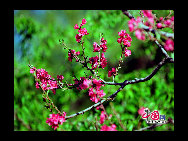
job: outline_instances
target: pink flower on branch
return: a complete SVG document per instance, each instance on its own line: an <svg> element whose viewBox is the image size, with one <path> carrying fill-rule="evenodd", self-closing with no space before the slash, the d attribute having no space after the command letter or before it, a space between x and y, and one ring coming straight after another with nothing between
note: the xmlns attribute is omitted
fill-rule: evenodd
<svg viewBox="0 0 188 141"><path fill-rule="evenodd" d="M117 125L113 124L110 126L104 125L102 126L100 131L118 131L116 130L116 126Z"/></svg>
<svg viewBox="0 0 188 141"><path fill-rule="evenodd" d="M34 66L31 70L30 68L30 73L34 73L34 71L36 71L36 75L35 73L34 75L37 80L35 85L37 89L40 87L44 90L42 91L50 90L48 89L52 90L52 91L55 95L56 91L57 87L58 89L57 81L48 74L48 72L41 68L42 69L36 69Z"/></svg>
<svg viewBox="0 0 188 141"><path fill-rule="evenodd" d="M105 115L104 111L101 111L100 119L99 123L102 124L103 124L106 118L106 113Z"/></svg>
<svg viewBox="0 0 188 141"><path fill-rule="evenodd" d="M114 68L111 69L113 70L108 72L108 77L115 76L116 74L116 69Z"/></svg>
<svg viewBox="0 0 188 141"><path fill-rule="evenodd" d="M100 68L101 66L103 70L105 68L107 64L107 60L104 55L104 53L102 53L100 60Z"/></svg>
<svg viewBox="0 0 188 141"><path fill-rule="evenodd" d="M127 50L127 49L126 47L124 53L125 57L127 57L131 55L131 50Z"/></svg>
<svg viewBox="0 0 188 141"><path fill-rule="evenodd" d="M174 41L173 40L169 38L169 39L166 40L164 47L166 51L174 51Z"/></svg>
<svg viewBox="0 0 188 141"><path fill-rule="evenodd" d="M86 24L87 20L86 22L86 19L82 19L82 22L79 27L77 23L74 27L74 29L78 29L79 34L75 34L77 35L75 37L77 42L80 43L82 38L84 35L88 35L89 34L86 29L87 28L81 28L82 26Z"/></svg>
<svg viewBox="0 0 188 141"><path fill-rule="evenodd" d="M55 130L59 127L59 123L60 124L62 125L64 121L65 123L65 118L66 114L64 111L62 116L61 116L58 114L51 114L49 115L50 117L51 118L47 118L46 123L50 126Z"/></svg>
<svg viewBox="0 0 188 141"><path fill-rule="evenodd" d="M132 39L128 33L127 34L125 30L121 30L121 32L118 32L119 37L120 36L117 41L120 45L122 42L125 47L130 47L131 45L131 43Z"/></svg>
<svg viewBox="0 0 188 141"><path fill-rule="evenodd" d="M92 69L96 69L98 67L99 63L98 64L99 60L99 58L96 54L96 57L92 57L88 59L91 60L88 62L92 65Z"/></svg>
<svg viewBox="0 0 188 141"><path fill-rule="evenodd" d="M97 103L100 99L101 98L106 95L105 94L103 91L103 90L96 89L92 88L89 88L89 89L88 93L89 91L90 100L93 102Z"/></svg>
<svg viewBox="0 0 188 141"><path fill-rule="evenodd" d="M68 56L68 61L72 62L72 60L74 57L74 55L78 56L80 54L79 50L77 53L75 50L69 50L68 54L69 58Z"/></svg>

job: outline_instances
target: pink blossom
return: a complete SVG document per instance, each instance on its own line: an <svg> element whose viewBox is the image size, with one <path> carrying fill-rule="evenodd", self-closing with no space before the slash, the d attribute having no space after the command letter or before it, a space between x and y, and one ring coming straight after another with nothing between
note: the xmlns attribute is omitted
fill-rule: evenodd
<svg viewBox="0 0 188 141"><path fill-rule="evenodd" d="M105 111L101 111L100 119L99 123L102 124L103 124L105 119L106 119L106 116L104 112Z"/></svg>
<svg viewBox="0 0 188 141"><path fill-rule="evenodd" d="M74 79L75 83L74 85L75 85L78 90L80 90L84 89L84 90L90 87L92 83L92 81L87 79L84 77L80 77L80 80L76 79Z"/></svg>
<svg viewBox="0 0 188 141"><path fill-rule="evenodd" d="M160 17L159 20L162 21L163 19L163 17Z"/></svg>
<svg viewBox="0 0 188 141"><path fill-rule="evenodd" d="M130 32L134 31L134 26L135 28L134 22L135 24L135 19L133 18L129 20L128 23L129 30Z"/></svg>
<svg viewBox="0 0 188 141"><path fill-rule="evenodd" d="M145 36L144 32L140 29L137 29L135 32L136 37L140 40L145 40Z"/></svg>
<svg viewBox="0 0 188 141"><path fill-rule="evenodd" d="M57 79L60 81L62 81L64 79L63 75L57 75Z"/></svg>
<svg viewBox="0 0 188 141"><path fill-rule="evenodd" d="M119 37L120 36L117 41L120 45L123 41L123 43L126 47L130 47L131 45L131 43L132 39L128 33L127 34L125 30L121 30L121 32L118 32Z"/></svg>
<svg viewBox="0 0 188 141"><path fill-rule="evenodd" d="M92 87L99 90L101 87L102 85L103 87L102 81L101 80L93 79L92 80Z"/></svg>
<svg viewBox="0 0 188 141"><path fill-rule="evenodd" d="M167 20L165 20L164 23L165 25L170 26L171 24L171 20L169 19Z"/></svg>
<svg viewBox="0 0 188 141"><path fill-rule="evenodd" d="M53 81L49 80L48 82L50 85L49 89L53 90L54 95L55 93L55 91L54 90L58 88L57 81Z"/></svg>
<svg viewBox="0 0 188 141"><path fill-rule="evenodd" d="M83 30L81 27L86 24L87 20L86 22L86 19L82 19L82 23L80 24L80 28L77 23L74 27L74 29L78 29L79 34L75 34L77 35L75 37L77 42L80 43L82 38L84 35L88 35L89 34L86 29L87 28L83 28Z"/></svg>
<svg viewBox="0 0 188 141"><path fill-rule="evenodd" d="M77 33L75 37L77 42L80 43L81 39L82 39L82 35L78 34Z"/></svg>
<svg viewBox="0 0 188 141"><path fill-rule="evenodd" d="M116 126L117 125L113 124L110 126L104 125L102 126L100 131L118 131L114 128L116 128Z"/></svg>
<svg viewBox="0 0 188 141"><path fill-rule="evenodd" d="M100 47L95 41L93 44L94 49L93 52L99 52L100 51Z"/></svg>
<svg viewBox="0 0 188 141"><path fill-rule="evenodd" d="M89 88L89 87L91 84L92 83L91 80L86 79L85 78L83 82L80 86L80 88L85 90L85 89Z"/></svg>
<svg viewBox="0 0 188 141"><path fill-rule="evenodd" d="M37 69L34 67L30 69L30 73L35 73L33 72Z"/></svg>
<svg viewBox="0 0 188 141"><path fill-rule="evenodd" d="M40 89L39 84L37 81L35 85L38 90L39 87Z"/></svg>
<svg viewBox="0 0 188 141"><path fill-rule="evenodd" d="M96 93L94 89L93 88L89 88L89 89L88 93L89 91L90 100L93 102L97 103L100 99L98 98Z"/></svg>
<svg viewBox="0 0 188 141"><path fill-rule="evenodd" d="M50 126L55 130L59 127L59 123L60 124L62 125L64 121L65 123L65 118L66 114L64 111L62 116L59 116L59 114L52 114L48 115L51 117L49 118L47 118L46 123Z"/></svg>
<svg viewBox="0 0 188 141"><path fill-rule="evenodd" d="M87 20L86 22L86 19L83 18L82 21L82 25L86 24Z"/></svg>
<svg viewBox="0 0 188 141"><path fill-rule="evenodd" d="M107 63L107 61L104 55L104 53L102 53L100 60L100 65L102 68L103 69L106 67Z"/></svg>
<svg viewBox="0 0 188 141"><path fill-rule="evenodd" d="M41 68L42 69L35 69L36 73L36 76L35 76L38 80L35 85L36 85L36 88L40 88L38 87L41 86L41 87L44 91L46 90L50 90L48 89L53 90L51 91L55 94L56 89L58 88L57 83L57 81L48 74L48 72ZM39 80L40 82L38 82ZM40 85L38 84L40 83Z"/></svg>
<svg viewBox="0 0 188 141"><path fill-rule="evenodd" d="M153 18L152 10L142 10L144 16L148 18Z"/></svg>
<svg viewBox="0 0 188 141"><path fill-rule="evenodd" d="M68 56L68 61L72 62L72 60L74 57L74 55L78 56L80 54L79 50L78 52L75 52L75 50L69 50L68 54L69 58Z"/></svg>
<svg viewBox="0 0 188 141"><path fill-rule="evenodd" d="M116 69L114 68L111 69L113 70L108 72L108 77L112 77L111 76L116 74Z"/></svg>
<svg viewBox="0 0 188 141"><path fill-rule="evenodd" d="M170 20L173 21L174 21L174 16L172 16Z"/></svg>
<svg viewBox="0 0 188 141"><path fill-rule="evenodd" d="M100 47L101 47L103 52L106 52L107 48L108 49L106 45L107 44L107 40L104 40L103 36L101 39L101 42Z"/></svg>
<svg viewBox="0 0 188 141"><path fill-rule="evenodd" d="M83 36L89 34L89 32L88 34L86 28L81 29L83 28L81 28L78 30L79 34L79 35Z"/></svg>
<svg viewBox="0 0 188 141"><path fill-rule="evenodd" d="M173 40L169 38L169 39L166 40L164 47L166 51L174 51L174 41Z"/></svg>
<svg viewBox="0 0 188 141"><path fill-rule="evenodd" d="M124 53L125 57L127 57L131 55L131 50L127 50L127 49L126 47Z"/></svg>
<svg viewBox="0 0 188 141"><path fill-rule="evenodd" d="M95 88L89 88L89 89L88 93L89 91L90 100L93 102L97 103L100 99L101 98L106 95L105 94L103 91L104 90L93 89Z"/></svg>
<svg viewBox="0 0 188 141"><path fill-rule="evenodd" d="M92 64L92 69L96 69L98 67L99 63L98 64L99 58L96 54L96 57L92 57L88 59L90 60L89 63Z"/></svg>
<svg viewBox="0 0 188 141"><path fill-rule="evenodd" d="M141 107L138 111L139 116L140 115L142 115L146 112L144 110L145 108L145 107Z"/></svg>
<svg viewBox="0 0 188 141"><path fill-rule="evenodd" d="M158 29L162 28L162 24L161 23L157 23L156 25Z"/></svg>
<svg viewBox="0 0 188 141"><path fill-rule="evenodd" d="M74 27L74 29L79 29L79 27L77 23Z"/></svg>

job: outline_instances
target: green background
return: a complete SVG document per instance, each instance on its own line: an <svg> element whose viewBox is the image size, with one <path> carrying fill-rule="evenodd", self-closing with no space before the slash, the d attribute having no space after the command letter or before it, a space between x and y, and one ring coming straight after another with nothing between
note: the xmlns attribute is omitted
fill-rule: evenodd
<svg viewBox="0 0 188 141"><path fill-rule="evenodd" d="M80 24L83 17L88 21L84 26L87 30L89 35L84 36L84 40L85 54L90 58L99 54L93 52L93 41L98 43L102 32L105 40L106 38L108 50L104 53L108 63L106 69L98 69L102 79L106 81L113 81L108 76L108 71L113 67L117 67L121 52L121 48L117 42L118 36L118 32L125 29L132 37L131 49L132 55L124 59L122 67L119 71L119 75L115 77L115 82L122 82L125 80L131 80L135 78L140 78L148 76L156 66L164 57L161 53L156 44L148 39L141 41L136 38L134 33L130 33L128 29L128 24L129 18L124 15L121 10L15 10L14 13L14 131L54 131L51 127L46 124L46 118L49 117L50 112L46 109L42 99L42 90L36 89L34 77L30 72L29 63L39 69L44 68L54 79L58 75L63 75L65 80L69 83L74 83L72 75L75 74L77 78L87 75L91 75L91 73L85 69L73 59L72 63L68 61L68 52L59 44L59 40L63 39L68 47L77 51L82 51L81 45L76 42L75 36L78 32L74 28L75 24ZM109 116L111 113L113 118L106 120L104 124L109 125L113 123L117 126L117 130L122 131L126 128L127 132L148 126L138 113L138 109L143 106L149 108L151 112L154 110L159 110L160 114L164 114L168 118L174 119L174 64L165 64L152 79L146 82L128 85L119 93L113 102L105 102L104 106ZM84 109L93 104L90 100L86 90L79 91L74 89L63 91L58 89L55 96L51 91L49 96L60 110L64 110L68 116ZM96 125L100 131L101 126L99 123L100 115L100 111L94 109L82 115L69 119L58 128L59 131L96 131ZM103 89L107 97L116 91L120 87L107 85L101 89ZM157 127L153 130L160 131L168 131L174 130L174 126L170 124ZM169 10L152 10L157 17L166 16L169 14ZM134 10L130 11L135 17L139 16L139 10ZM163 31L173 32L168 28ZM172 57L174 53L167 53ZM120 127L120 121L124 128ZM158 39L163 38L159 36Z"/></svg>

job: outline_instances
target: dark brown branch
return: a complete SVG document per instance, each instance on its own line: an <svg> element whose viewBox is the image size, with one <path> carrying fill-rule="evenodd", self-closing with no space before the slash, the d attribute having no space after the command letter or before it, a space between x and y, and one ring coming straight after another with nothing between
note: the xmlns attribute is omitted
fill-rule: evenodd
<svg viewBox="0 0 188 141"><path fill-rule="evenodd" d="M152 72L152 73L147 76L144 78L137 79L137 78L133 80L126 80L122 83L107 82L103 82L104 84L113 85L120 85L121 87L114 93L107 98L102 100L99 102L79 112L72 115L66 117L66 119L68 119L74 117L78 115L83 114L87 111L88 111L96 107L97 107L106 101L113 100L117 95L126 85L131 84L142 82L150 80L159 70L163 65L167 63L167 62L172 63L172 58L166 57L168 58L164 58L157 66Z"/></svg>

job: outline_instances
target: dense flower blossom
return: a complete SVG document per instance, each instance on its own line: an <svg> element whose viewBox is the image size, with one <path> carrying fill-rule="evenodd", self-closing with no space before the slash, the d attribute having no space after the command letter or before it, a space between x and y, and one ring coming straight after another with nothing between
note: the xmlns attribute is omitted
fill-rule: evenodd
<svg viewBox="0 0 188 141"><path fill-rule="evenodd" d="M57 75L57 79L60 81L62 81L64 79L63 75Z"/></svg>
<svg viewBox="0 0 188 141"><path fill-rule="evenodd" d="M124 53L125 57L127 57L131 55L131 50L128 50L126 47Z"/></svg>
<svg viewBox="0 0 188 141"><path fill-rule="evenodd" d="M74 57L74 55L78 56L80 54L79 50L77 53L75 50L70 50L68 53L68 57L69 55L68 60L69 61L73 62L72 61L72 60Z"/></svg>
<svg viewBox="0 0 188 141"><path fill-rule="evenodd" d="M90 100L96 103L101 99L99 98L101 98L106 95L105 94L103 91L103 90L96 89L92 88L89 88L89 89L88 93L89 91Z"/></svg>
<svg viewBox="0 0 188 141"><path fill-rule="evenodd" d="M59 123L60 124L62 125L64 121L65 123L65 118L66 114L64 111L62 116L61 116L58 114L51 114L49 115L50 117L51 118L47 118L46 123L50 126L55 130L59 127Z"/></svg>
<svg viewBox="0 0 188 141"><path fill-rule="evenodd" d="M91 84L91 80L89 80L84 77L80 77L80 80L76 79L74 79L75 83L74 85L75 85L78 90L80 90L84 89L84 90L88 88L89 88L89 87Z"/></svg>
<svg viewBox="0 0 188 141"><path fill-rule="evenodd" d="M75 37L77 42L80 43L81 40L84 35L88 35L89 34L86 29L87 28L81 28L82 26L86 24L87 20L86 22L86 19L82 19L82 22L79 27L77 23L74 27L74 29L78 29L79 34L75 34L77 35Z"/></svg>
<svg viewBox="0 0 188 141"><path fill-rule="evenodd" d="M57 81L48 74L48 72L41 68L42 69L37 69L34 67L30 69L30 73L32 73L36 72L35 74L35 78L38 80L39 80L39 82L37 81L35 85L37 87L35 88L40 88L41 85L41 87L44 91L46 90L50 90L48 89L52 90L52 91L55 95L56 91L57 87L58 89Z"/></svg>
<svg viewBox="0 0 188 141"><path fill-rule="evenodd" d="M136 29L135 31L135 35L137 38L137 39L141 40L145 40L145 35L142 29Z"/></svg>
<svg viewBox="0 0 188 141"><path fill-rule="evenodd" d="M92 87L99 90L101 87L101 86L105 86L103 85L101 80L93 79L92 80Z"/></svg>
<svg viewBox="0 0 188 141"><path fill-rule="evenodd" d="M171 39L167 39L165 43L164 47L166 51L174 51L174 41Z"/></svg>
<svg viewBox="0 0 188 141"><path fill-rule="evenodd" d="M117 125L113 124L110 126L104 125L102 126L100 131L118 131L116 130L116 126Z"/></svg>
<svg viewBox="0 0 188 141"><path fill-rule="evenodd" d="M100 119L99 123L102 124L103 124L106 118L106 113L105 115L104 111L101 111Z"/></svg>
<svg viewBox="0 0 188 141"><path fill-rule="evenodd" d="M107 64L107 58L106 60L105 56L103 52L100 59L100 68L101 66L103 70L106 66Z"/></svg>
<svg viewBox="0 0 188 141"><path fill-rule="evenodd" d="M107 40L106 40L102 37L100 41L101 42L99 46L95 41L93 44L94 49L93 52L100 52L101 48L103 52L106 52L107 48L108 50L106 43L107 45Z"/></svg>
<svg viewBox="0 0 188 141"><path fill-rule="evenodd" d="M100 47L95 41L93 44L94 49L93 52L99 52L100 51Z"/></svg>
<svg viewBox="0 0 188 141"><path fill-rule="evenodd" d="M139 17L138 16L136 20L133 18L128 21L128 25L129 29L130 32L134 31L138 26L141 21L141 18Z"/></svg>
<svg viewBox="0 0 188 141"><path fill-rule="evenodd" d="M107 44L107 40L104 40L103 36L101 39L101 42L100 47L101 47L103 52L106 52L107 48L108 49L106 45Z"/></svg>
<svg viewBox="0 0 188 141"><path fill-rule="evenodd" d="M90 60L89 63L92 64L92 69L96 69L98 67L99 63L99 58L96 54L96 57L92 57L88 59Z"/></svg>
<svg viewBox="0 0 188 141"><path fill-rule="evenodd" d="M114 75L116 75L116 69L114 68L111 69L113 70L108 72L108 77L110 77Z"/></svg>
<svg viewBox="0 0 188 141"><path fill-rule="evenodd" d="M129 47L131 46L131 43L132 39L128 33L127 34L125 30L121 30L121 32L118 32L119 37L120 36L117 41L120 45L122 42L124 46Z"/></svg>

